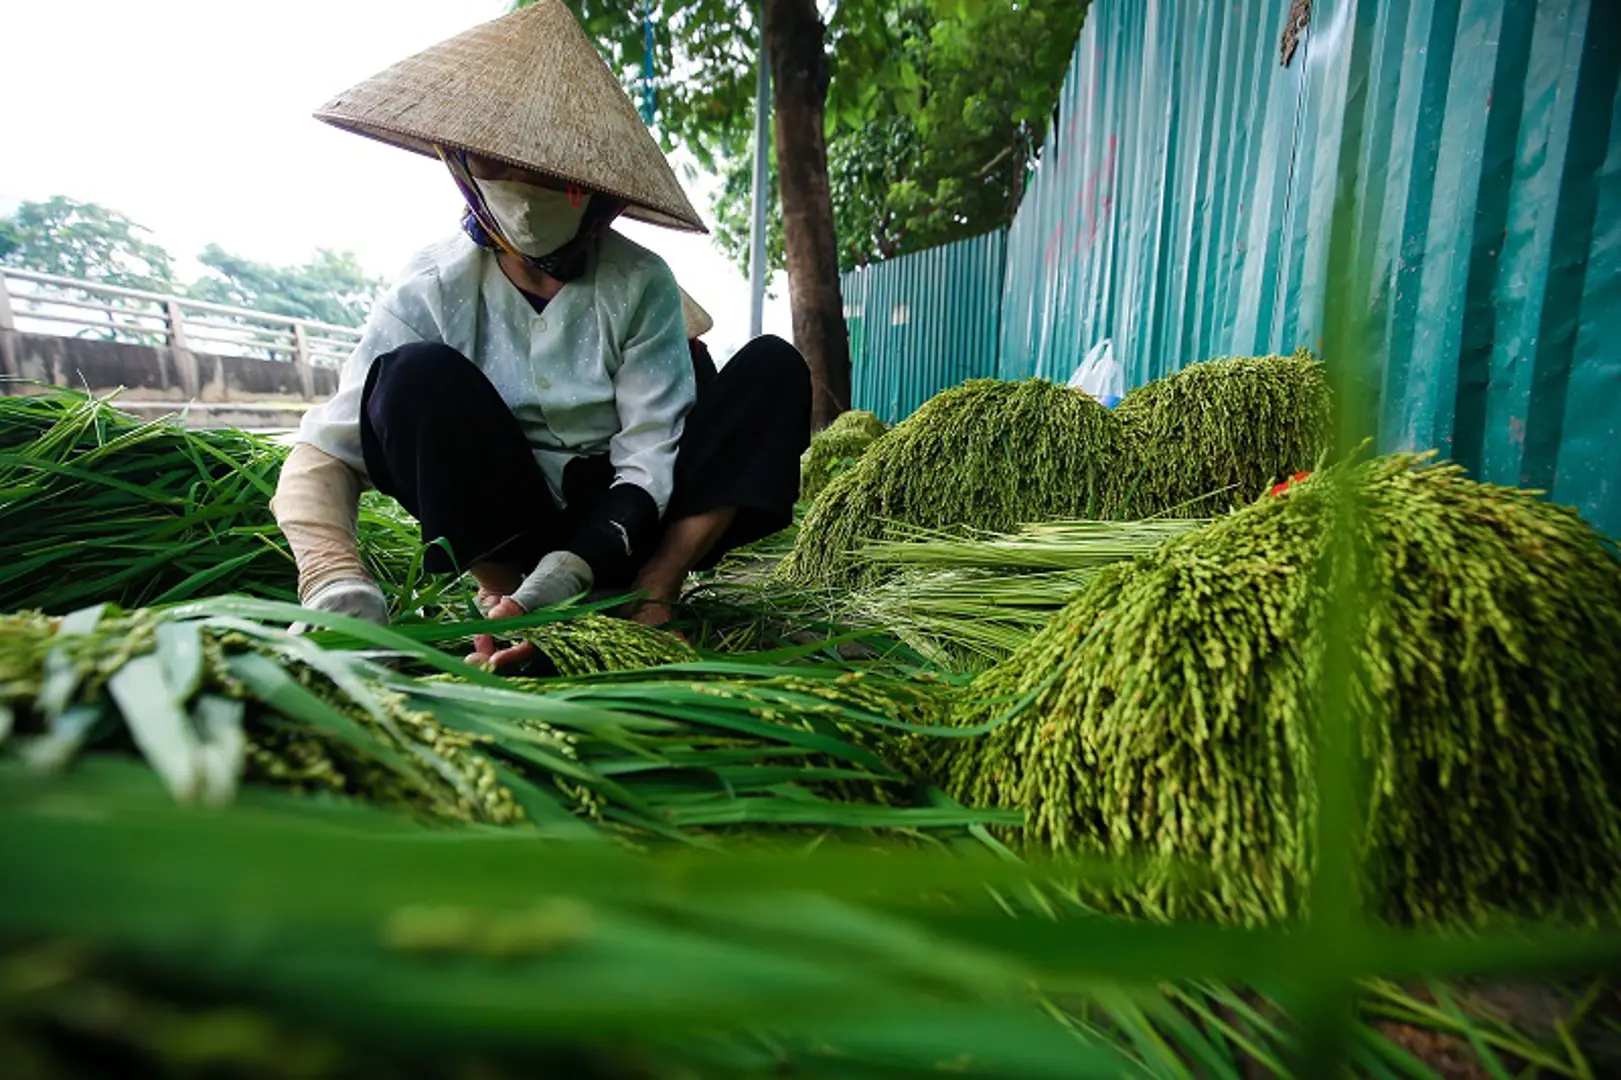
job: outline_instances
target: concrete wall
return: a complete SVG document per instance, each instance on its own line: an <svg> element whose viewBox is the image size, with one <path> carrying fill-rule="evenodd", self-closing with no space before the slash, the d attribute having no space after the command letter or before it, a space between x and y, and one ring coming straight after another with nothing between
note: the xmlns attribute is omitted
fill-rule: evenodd
<svg viewBox="0 0 1621 1080"><path fill-rule="evenodd" d="M328 397L337 389L338 371L328 367L301 368L293 363L196 353L168 348L0 330L0 371L14 378L103 392L124 388L123 400L192 401L214 402L272 400L314 401ZM26 387L5 386L4 393L28 392ZM303 377L306 369L310 380L306 387Z"/></svg>

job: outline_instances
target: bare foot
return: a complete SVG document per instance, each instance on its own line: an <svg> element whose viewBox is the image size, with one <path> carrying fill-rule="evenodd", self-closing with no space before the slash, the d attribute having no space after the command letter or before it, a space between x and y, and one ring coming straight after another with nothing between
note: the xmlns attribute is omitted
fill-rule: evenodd
<svg viewBox="0 0 1621 1080"><path fill-rule="evenodd" d="M655 628L663 627L671 621L674 613L672 603L668 600L649 597L636 603L634 607L627 616L628 621Z"/></svg>
<svg viewBox="0 0 1621 1080"><path fill-rule="evenodd" d="M684 633L674 629L670 625L674 617L674 605L673 600L648 596L635 604L626 616L627 620L662 631L689 645L690 641Z"/></svg>

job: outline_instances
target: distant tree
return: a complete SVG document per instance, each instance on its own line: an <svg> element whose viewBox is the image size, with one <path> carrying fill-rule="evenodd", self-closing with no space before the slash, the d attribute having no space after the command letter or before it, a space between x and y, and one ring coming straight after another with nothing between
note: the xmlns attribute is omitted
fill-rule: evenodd
<svg viewBox="0 0 1621 1080"><path fill-rule="evenodd" d="M188 288L188 293L195 298L272 313L350 326L360 326L385 282L368 276L353 253L319 249L313 258L301 265L279 267L234 255L211 243L198 257L207 272Z"/></svg>
<svg viewBox="0 0 1621 1080"><path fill-rule="evenodd" d="M842 310L834 217L827 181L826 116L841 103L839 78L857 95L868 85L916 77L914 72L883 69L863 60L886 46L886 0L624 0L566 0L617 71L636 90L648 43L643 22L651 14L659 81L653 127L667 149L685 148L705 167L747 157L752 136L758 44L763 37L773 77L773 147L778 164L777 187L794 338L810 369L813 387L812 426L819 431L848 406L850 393L849 340Z"/></svg>
<svg viewBox="0 0 1621 1080"><path fill-rule="evenodd" d="M7 262L10 255L21 247L22 239L18 226L11 216L0 217L0 263Z"/></svg>
<svg viewBox="0 0 1621 1080"><path fill-rule="evenodd" d="M1074 0L982 0L976 3L911 0L892 7L887 69L916 72L916 79L867 84L872 92L829 108L828 172L842 270L968 237L1011 223L1029 170L1045 133L1088 5ZM716 238L723 250L742 267L748 260L750 161L744 157L726 161L716 209ZM783 240L773 184L770 256L773 269L783 266Z"/></svg>
<svg viewBox="0 0 1621 1080"><path fill-rule="evenodd" d="M0 261L24 268L116 286L164 292L173 290L172 257L162 246L148 239L149 231L115 210L58 195L41 202L23 201L12 215L0 217Z"/></svg>

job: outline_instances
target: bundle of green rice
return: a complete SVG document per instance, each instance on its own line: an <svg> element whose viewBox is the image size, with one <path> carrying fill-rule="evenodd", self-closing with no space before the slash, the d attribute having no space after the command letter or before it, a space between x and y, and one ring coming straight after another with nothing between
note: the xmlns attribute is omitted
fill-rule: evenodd
<svg viewBox="0 0 1621 1080"><path fill-rule="evenodd" d="M565 620L559 620L516 632L513 636L535 645L551 662L561 676L574 676L649 668L698 660L696 652L679 638L669 633L624 619L589 613Z"/></svg>
<svg viewBox="0 0 1621 1080"><path fill-rule="evenodd" d="M293 598L297 571L268 506L287 450L269 439L232 429L199 432L169 421L144 422L91 395L63 390L32 396L0 398L0 611L39 609L62 613L90 603L108 602L130 607L175 602L223 592L244 592L275 599ZM395 600L396 615L434 602L447 583L439 583L429 596L418 595L420 533L393 501L370 493L360 515L361 549L370 569Z"/></svg>
<svg viewBox="0 0 1621 1080"><path fill-rule="evenodd" d="M159 611L123 612L99 605L57 620L38 615L0 616L0 759L14 754L39 771L61 770L86 752L142 755L180 801L228 802L242 781L354 799L436 822L498 825L531 822L554 829L676 838L754 822L784 827L953 828L1017 819L1004 814L913 805L914 780L887 760L894 731L943 722L948 689L934 682L799 665L700 663L682 643L662 633L564 609L529 616L549 623L517 632L542 644L561 668L622 667L641 659L669 666L570 679L510 680L470 668L403 632L350 627L388 648L393 667L340 647L341 639L296 636L266 623L297 612L285 604L223 597ZM421 624L416 636L454 642L468 636L462 627Z"/></svg>
<svg viewBox="0 0 1621 1080"><path fill-rule="evenodd" d="M858 563L857 554L865 544L888 537L894 525L1004 530L1018 524L1079 517L1125 519L1175 512L1186 517L1249 501L1280 480L1315 467L1326 449L1330 395L1320 365L1303 351L1291 357L1234 358L1197 364L1131 392L1113 413L1082 393L1047 383L976 380L938 394L824 488L803 522L794 548L779 570L780 582L841 588L881 579L879 568Z"/></svg>
<svg viewBox="0 0 1621 1080"><path fill-rule="evenodd" d="M1473 483L1454 468L1400 455L1332 470L1104 573L1036 639L971 685L953 719L966 726L1013 716L984 737L946 743L938 767L945 787L965 803L1026 810L1025 842L1063 851L1130 855L1214 871L1202 878L1160 874L1156 884L1110 901L1138 913L1258 922L1299 914L1312 867L1313 751L1325 598L1317 574L1341 492L1355 491L1366 567L1358 603L1358 738L1367 762L1365 868L1369 909L1398 923L1476 923L1498 912L1578 918L1621 907L1621 565L1610 546L1574 513L1525 492Z"/></svg>
<svg viewBox="0 0 1621 1080"><path fill-rule="evenodd" d="M778 569L779 581L808 585L847 586L877 576L855 556L865 543L886 537L894 524L933 528L962 525L1002 531L1022 522L1117 515L1123 477L1134 472L1120 422L1110 411L1083 393L1039 380L1019 382L973 380L935 396L877 443L851 468L834 478L805 516L794 547Z"/></svg>
<svg viewBox="0 0 1621 1080"><path fill-rule="evenodd" d="M1130 392L1117 409L1141 466L1132 501L1137 512L1146 516L1169 511L1208 513L1249 502L1292 474L1315 468L1326 449L1330 422L1330 394L1321 365L1305 349L1293 355L1219 359L1198 363Z"/></svg>
<svg viewBox="0 0 1621 1080"><path fill-rule="evenodd" d="M843 413L827 428L813 436L801 462L801 500L814 499L835 476L851 467L872 443L887 432L888 426L871 412L863 410L851 410Z"/></svg>
<svg viewBox="0 0 1621 1080"><path fill-rule="evenodd" d="M450 728L357 664L297 637L239 619L179 619L149 610L126 613L97 606L58 620L30 614L0 617L0 739L38 770L56 771L91 746L138 748L178 799L223 803L232 798L240 780L357 796L371 803L442 821L512 823L527 817L498 774L481 733Z"/></svg>

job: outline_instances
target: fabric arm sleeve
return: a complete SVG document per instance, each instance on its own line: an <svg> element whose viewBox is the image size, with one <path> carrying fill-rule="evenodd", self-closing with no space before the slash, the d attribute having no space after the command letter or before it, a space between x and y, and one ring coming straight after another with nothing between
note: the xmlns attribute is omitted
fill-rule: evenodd
<svg viewBox="0 0 1621 1080"><path fill-rule="evenodd" d="M298 570L298 592L302 602L323 585L344 579L369 578L359 554L356 532L362 478L345 464L308 443L299 443L294 447L283 466L271 509L291 548Z"/></svg>

